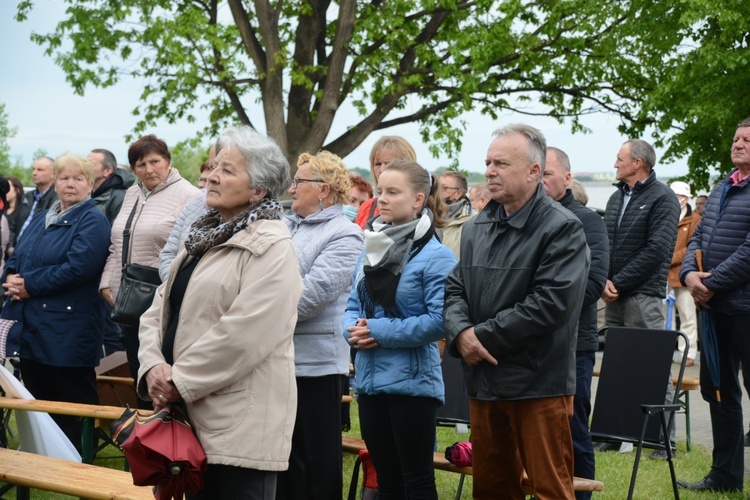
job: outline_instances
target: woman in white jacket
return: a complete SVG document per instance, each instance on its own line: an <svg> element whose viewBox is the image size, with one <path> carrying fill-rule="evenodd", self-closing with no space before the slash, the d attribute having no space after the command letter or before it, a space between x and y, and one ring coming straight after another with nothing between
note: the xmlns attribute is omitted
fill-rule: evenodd
<svg viewBox="0 0 750 500"><path fill-rule="evenodd" d="M363 232L342 214L342 204L349 200L351 186L347 169L339 157L325 150L315 155L303 154L298 158L298 168L290 190L294 215L284 218L291 232L304 286L303 294L297 309L298 319L294 334L295 361L298 401L297 419L294 430L290 468L281 478L277 496L278 500L306 500L342 498L342 461L341 416L342 375L349 373L350 347L343 338L342 321L354 267L363 247Z"/></svg>
<svg viewBox="0 0 750 500"><path fill-rule="evenodd" d="M289 165L277 144L246 127L225 130L218 141L223 147L216 160L217 166L208 177L207 202L212 209L195 222L183 248L171 265L168 280L159 287L152 306L141 319L138 391L141 396L152 400L157 411L169 403L184 402L209 462L204 489L194 499L274 499L277 472L287 469L296 407L293 332L302 285L289 233L282 221L278 197L289 183Z"/></svg>

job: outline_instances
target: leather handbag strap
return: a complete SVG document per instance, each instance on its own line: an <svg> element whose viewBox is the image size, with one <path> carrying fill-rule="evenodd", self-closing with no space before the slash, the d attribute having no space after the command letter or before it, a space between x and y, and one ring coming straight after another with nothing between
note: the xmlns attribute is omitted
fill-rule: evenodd
<svg viewBox="0 0 750 500"><path fill-rule="evenodd" d="M129 247L131 232L131 227L139 202L137 199L130 214L125 227L123 231L123 238L122 261L122 269L124 270L128 264L129 256Z"/></svg>

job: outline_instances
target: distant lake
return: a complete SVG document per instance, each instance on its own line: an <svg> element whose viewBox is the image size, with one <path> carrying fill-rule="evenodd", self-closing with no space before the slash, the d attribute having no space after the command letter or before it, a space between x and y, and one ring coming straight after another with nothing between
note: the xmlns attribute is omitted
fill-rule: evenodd
<svg viewBox="0 0 750 500"><path fill-rule="evenodd" d="M589 197L589 202L587 207L605 209L608 201L611 196L616 190L614 185L607 183L582 183ZM693 197L690 201L691 208L695 206L695 200Z"/></svg>
<svg viewBox="0 0 750 500"><path fill-rule="evenodd" d="M605 209L608 201L611 196L617 189L611 184L596 184L582 183L585 188L589 198L589 202L587 207Z"/></svg>

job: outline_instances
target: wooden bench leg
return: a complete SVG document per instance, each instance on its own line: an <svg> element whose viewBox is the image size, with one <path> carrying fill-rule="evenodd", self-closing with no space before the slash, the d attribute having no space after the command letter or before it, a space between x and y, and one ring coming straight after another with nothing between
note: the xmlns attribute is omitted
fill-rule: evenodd
<svg viewBox="0 0 750 500"><path fill-rule="evenodd" d="M690 411L689 390L682 390L678 396L678 403L682 406L683 410L674 413L684 413L686 420L686 448L688 452L691 450L691 426Z"/></svg>
<svg viewBox="0 0 750 500"><path fill-rule="evenodd" d="M95 432L94 427L95 423L93 418L82 417L82 422L82 462L88 464L92 464L96 454L96 448L94 444L94 440Z"/></svg>
<svg viewBox="0 0 750 500"><path fill-rule="evenodd" d="M27 487L17 486L16 489L16 499L19 500L30 500L30 489Z"/></svg>
<svg viewBox="0 0 750 500"><path fill-rule="evenodd" d="M686 446L688 453L691 449L691 421L690 410L689 391L683 391L685 403L686 428Z"/></svg>

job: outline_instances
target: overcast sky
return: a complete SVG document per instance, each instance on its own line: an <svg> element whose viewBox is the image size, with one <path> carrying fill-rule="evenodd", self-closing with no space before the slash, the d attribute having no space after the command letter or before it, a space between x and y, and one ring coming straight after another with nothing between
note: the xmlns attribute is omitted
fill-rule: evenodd
<svg viewBox="0 0 750 500"><path fill-rule="evenodd" d="M136 120L130 112L137 105L142 85L132 80L124 81L109 90L89 89L84 97L76 96L51 57L44 56L43 49L29 40L31 32L49 33L64 16L63 0L38 0L28 20L23 23L14 21L16 0L0 0L0 101L5 103L9 124L19 129L17 135L9 141L12 157L21 155L25 164L31 164L33 151L45 148L52 157L67 151L84 155L94 148L109 148L122 164L127 162L124 136L133 129ZM506 113L495 121L477 114L466 115L467 126L459 159L460 167L470 171L483 172L485 155L494 129L510 123L527 123L540 128L547 138L548 145L560 147L569 154L574 171L612 171L616 154L620 146L627 138L619 135L616 129L618 121L614 116L598 115L586 118L583 123L593 130L591 134L571 134L569 125L560 125L551 119ZM420 163L431 170L449 162L433 158L423 143L416 123L375 132L356 150L345 159L348 166L367 168L370 148L380 135L402 135L415 146ZM200 126L186 122L173 125L161 123L149 130L165 140L170 146L195 135ZM688 173L685 161L665 165L659 164L657 159L657 173L661 176L675 176ZM335 138L346 126L358 122L356 115L339 113L329 140Z"/></svg>

